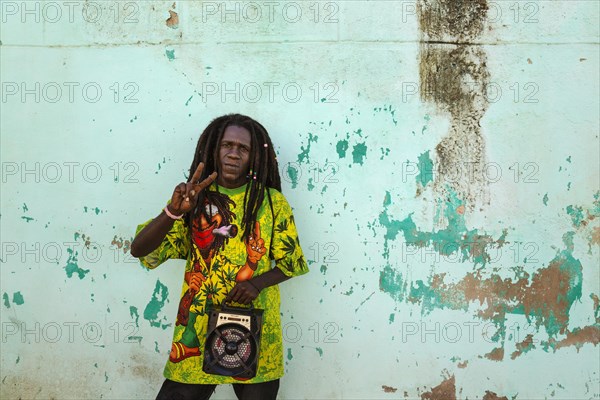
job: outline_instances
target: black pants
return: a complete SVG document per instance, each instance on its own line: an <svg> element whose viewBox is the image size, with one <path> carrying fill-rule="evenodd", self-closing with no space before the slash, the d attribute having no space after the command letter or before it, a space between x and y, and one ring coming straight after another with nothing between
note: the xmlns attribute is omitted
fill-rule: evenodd
<svg viewBox="0 0 600 400"><path fill-rule="evenodd" d="M173 381L166 379L163 384L157 396L156 400L208 400L214 392L216 385L212 384L186 384ZM276 400L279 387L279 379L275 380L254 384L233 384L234 392L239 400Z"/></svg>

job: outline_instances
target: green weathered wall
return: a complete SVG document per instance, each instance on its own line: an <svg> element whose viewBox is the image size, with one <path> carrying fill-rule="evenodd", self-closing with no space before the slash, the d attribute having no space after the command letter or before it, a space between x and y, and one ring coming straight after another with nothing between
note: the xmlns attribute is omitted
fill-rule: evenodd
<svg viewBox="0 0 600 400"><path fill-rule="evenodd" d="M600 397L600 336L599 29L599 3L595 1L416 1L262 2L156 1L3 1L1 5L1 179L1 398L143 399L155 396L168 354L184 264L174 260L153 271L146 271L127 253L136 225L156 215L187 172L199 133L212 118L231 111L249 114L267 126L277 147L285 195L294 207L300 238L312 273L282 285L286 375L279 395L283 399L595 399ZM232 389L219 389L214 398L232 398Z"/></svg>

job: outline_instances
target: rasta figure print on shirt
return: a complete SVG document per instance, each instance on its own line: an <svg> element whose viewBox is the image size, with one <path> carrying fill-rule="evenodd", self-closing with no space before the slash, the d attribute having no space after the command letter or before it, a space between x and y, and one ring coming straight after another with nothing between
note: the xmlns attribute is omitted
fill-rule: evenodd
<svg viewBox="0 0 600 400"><path fill-rule="evenodd" d="M176 220L159 246L154 251L139 259L145 268L154 269L166 263L165 268L177 268L177 263L167 263L170 260L186 260L184 272L180 270L182 280L181 289L173 300L177 303L174 311L173 334L164 371L164 378L178 382L196 384L211 384L240 383L239 378L208 374L202 370L210 307L220 305L237 282L254 278L276 268L289 277L301 276L309 271L301 248L292 209L284 196L277 190L269 188L272 206L266 197L259 210L248 239L242 238L244 207L247 186L231 189L214 184L205 191L204 199L198 205L196 222L183 219ZM279 284L263 288L253 303L253 307L264 310L257 375L244 383L259 383L281 378L284 374L283 340L280 307L281 302ZM137 227L136 234L153 221L149 219Z"/></svg>
<svg viewBox="0 0 600 400"><path fill-rule="evenodd" d="M266 252L264 240L260 236L260 225L258 221L254 225L252 234L245 243L246 261L242 266L232 262L221 253L230 240L237 237L239 229L236 223L236 214L231 210L236 208L236 204L226 194L214 191L207 191L204 203L198 217L193 220L191 232L192 238L191 259L186 270L184 279L187 284L187 289L181 297L177 313L176 326L180 325L185 327L180 340L173 342L169 360L176 364L189 357L200 356L201 352L196 325L197 316L205 314L205 310L214 304L219 304L236 283L250 279L256 270L258 263Z"/></svg>

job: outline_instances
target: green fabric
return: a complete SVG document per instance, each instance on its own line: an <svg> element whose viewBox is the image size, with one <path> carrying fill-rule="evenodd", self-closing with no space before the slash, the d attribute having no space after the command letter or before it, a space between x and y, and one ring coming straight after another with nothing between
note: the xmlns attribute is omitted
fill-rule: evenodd
<svg viewBox="0 0 600 400"><path fill-rule="evenodd" d="M245 188L228 189L212 184L210 192L227 196L227 211L218 210L218 214L228 214L231 219L230 225L236 224L238 231L236 236L225 240L224 249L215 250L206 263L195 240L190 240L189 227L181 220L177 220L159 247L139 261L151 270L169 259L187 259L179 311L189 315L187 321L178 316L173 335L175 362L168 360L163 375L168 379L185 383L223 384L228 383L256 383L278 379L284 375L282 333L280 315L280 294L278 285L265 288L253 303L255 308L264 309L259 362L257 375L249 380L241 381L234 378L208 374L202 372L204 344L209 316L205 312L212 304L219 305L235 284L237 275L247 262L248 252L246 244L241 240L242 232L243 203ZM260 236L264 242L264 256L260 257L252 276L257 276L272 269L269 253L273 257L276 266L287 276L299 276L309 271L300 246L291 208L283 195L276 190L269 188L275 216L274 225L270 206L266 195L258 215ZM197 293L192 293L185 276L192 271L200 272L203 280ZM184 352L193 355L177 360L178 349L183 345L190 347L197 343L200 345ZM137 228L136 234L150 222L148 221ZM213 215L217 208L206 207ZM273 243L270 243L273 225ZM189 307L181 306L189 303Z"/></svg>

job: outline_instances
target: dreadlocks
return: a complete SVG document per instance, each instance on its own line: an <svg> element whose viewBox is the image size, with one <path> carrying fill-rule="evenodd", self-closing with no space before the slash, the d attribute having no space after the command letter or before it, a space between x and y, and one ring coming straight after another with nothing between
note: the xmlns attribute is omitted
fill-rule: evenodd
<svg viewBox="0 0 600 400"><path fill-rule="evenodd" d="M242 220L242 227L243 231L242 240L247 240L251 233L255 223L266 193L272 213L273 208L270 194L267 189L269 187L281 191L281 184L275 152L267 130L258 122L247 116L239 114L228 114L215 119L205 128L198 141L188 177L189 180L201 161L205 166L200 178L200 182L217 170L220 143L226 128L233 125L245 128L251 134L251 148L249 164L249 169L255 173L256 179L250 177L244 196L244 212ZM197 217L203 212L206 218L210 219L203 207L206 196L205 191L201 191L195 209L185 216L187 225L191 226L192 219Z"/></svg>

